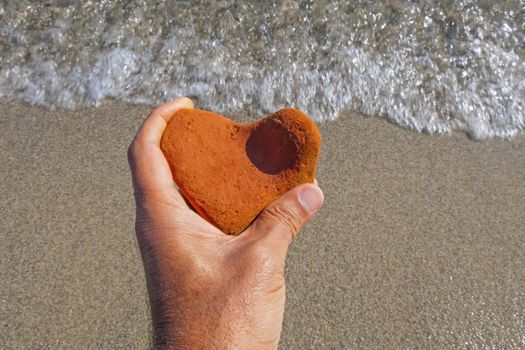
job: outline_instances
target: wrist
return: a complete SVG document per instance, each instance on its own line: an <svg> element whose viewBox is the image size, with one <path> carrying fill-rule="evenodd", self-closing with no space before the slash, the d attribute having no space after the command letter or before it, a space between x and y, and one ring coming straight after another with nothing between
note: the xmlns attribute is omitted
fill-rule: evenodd
<svg viewBox="0 0 525 350"><path fill-rule="evenodd" d="M193 318L181 313L177 319L162 319L157 316L153 318L153 348L161 350L167 349L174 350L196 350L213 349L243 349L243 347L236 346L231 333L221 329L217 323L212 321L213 315L205 319L197 317Z"/></svg>
<svg viewBox="0 0 525 350"><path fill-rule="evenodd" d="M160 350L222 350L237 349L266 350L277 349L278 337L275 342L264 342L264 344L245 333L240 332L236 332L230 329L225 329L219 325L215 325L205 322L189 322L176 324L169 327L165 323L161 328L159 323L157 323L157 328L153 330L153 349Z"/></svg>
<svg viewBox="0 0 525 350"><path fill-rule="evenodd" d="M152 340L153 344L153 349L158 350L179 350L194 349L198 350L203 349L216 349L216 347L204 343L206 340L208 343L210 339L201 334L201 336L197 335L199 332L194 329L184 329L188 327L173 327L169 330L163 329L153 329L153 336Z"/></svg>

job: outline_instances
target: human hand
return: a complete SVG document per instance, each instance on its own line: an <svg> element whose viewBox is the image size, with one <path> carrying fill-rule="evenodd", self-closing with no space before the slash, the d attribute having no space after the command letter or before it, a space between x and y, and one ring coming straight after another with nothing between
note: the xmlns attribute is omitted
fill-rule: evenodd
<svg viewBox="0 0 525 350"><path fill-rule="evenodd" d="M319 209L324 200L322 191L315 184L305 184L292 189L262 211L254 222L240 236L228 236L202 218L189 208L176 187L168 164L160 148L161 137L168 121L177 110L183 108L193 108L193 102L186 98L177 98L155 109L144 122L128 150L128 158L134 183L136 206L136 234L144 265L151 310L153 333L153 342L156 348L169 349L274 349L278 347L284 313L285 293L284 267L288 246L301 228Z"/></svg>

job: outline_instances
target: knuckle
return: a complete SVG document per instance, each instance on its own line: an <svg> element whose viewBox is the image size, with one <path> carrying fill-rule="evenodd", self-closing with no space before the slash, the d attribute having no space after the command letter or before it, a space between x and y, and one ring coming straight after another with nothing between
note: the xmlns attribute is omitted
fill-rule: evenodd
<svg viewBox="0 0 525 350"><path fill-rule="evenodd" d="M136 136L134 140L133 140L128 148L128 155L135 157L141 153L142 153L147 149L152 146L152 143L144 138L145 137Z"/></svg>
<svg viewBox="0 0 525 350"><path fill-rule="evenodd" d="M158 216L158 211L162 208L169 208L170 212L175 216L169 218L173 221L172 222L177 224L180 220L175 219L183 213L180 209L185 208L177 200L166 194L164 189L155 189L142 185L137 185L134 192L135 199L137 207L143 211L153 216ZM181 229L184 226L180 225Z"/></svg>
<svg viewBox="0 0 525 350"><path fill-rule="evenodd" d="M279 227L290 233L292 240L296 236L301 226L301 216L300 212L293 207L281 205L275 205L265 210L261 214L263 221L272 222Z"/></svg>

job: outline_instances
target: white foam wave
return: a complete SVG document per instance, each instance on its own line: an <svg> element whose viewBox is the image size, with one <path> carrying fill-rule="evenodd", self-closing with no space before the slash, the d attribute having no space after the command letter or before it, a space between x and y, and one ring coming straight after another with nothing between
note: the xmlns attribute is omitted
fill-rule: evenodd
<svg viewBox="0 0 525 350"><path fill-rule="evenodd" d="M441 133L462 129L477 139L512 136L525 128L525 12L517 0L487 8L482 1L458 1L454 5L410 3L391 1L380 4L346 4L342 1L297 2L274 5L243 5L211 2L199 5L178 4L177 11L145 1L122 2L115 0L101 3L67 4L48 9L23 1L16 5L0 3L0 33L1 43L0 97L21 99L36 105L71 108L96 105L108 97L136 103L157 104L175 96L184 95L196 98L200 107L231 114L240 111L264 114L289 105L298 107L318 121L332 120L347 112L386 117L400 125L420 132Z"/></svg>

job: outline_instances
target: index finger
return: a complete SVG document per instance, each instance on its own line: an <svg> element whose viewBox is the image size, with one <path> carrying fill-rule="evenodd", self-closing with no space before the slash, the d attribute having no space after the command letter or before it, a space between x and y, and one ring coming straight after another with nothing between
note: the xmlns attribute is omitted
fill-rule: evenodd
<svg viewBox="0 0 525 350"><path fill-rule="evenodd" d="M128 157L132 173L134 186L137 192L164 192L177 200L181 204L185 205L185 203L175 186L169 165L160 147L161 139L168 122L176 111L183 108L193 108L193 103L189 98L181 97L172 100L158 107L146 118L129 148Z"/></svg>
<svg viewBox="0 0 525 350"><path fill-rule="evenodd" d="M178 97L154 109L145 120L139 130L135 138L134 142L151 142L160 147L160 142L164 131L169 121L175 112L180 109L187 108L193 109L194 105L192 100L186 97Z"/></svg>

